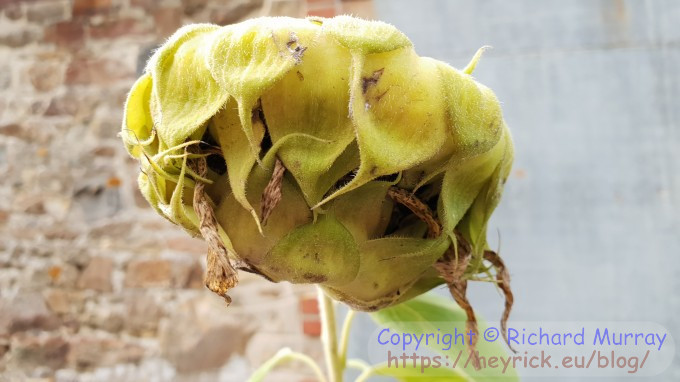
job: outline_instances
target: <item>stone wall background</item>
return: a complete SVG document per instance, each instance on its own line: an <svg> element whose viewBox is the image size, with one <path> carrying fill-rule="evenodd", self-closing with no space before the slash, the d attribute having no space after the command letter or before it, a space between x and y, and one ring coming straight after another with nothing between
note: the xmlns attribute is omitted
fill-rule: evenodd
<svg viewBox="0 0 680 382"><path fill-rule="evenodd" d="M201 285L206 246L153 213L136 189L137 165L129 159L116 135L119 130L125 97L152 49L183 24L195 22L226 24L261 15L330 16L344 12L372 18L372 1L294 0L40 0L22 1L0 0L0 381L242 381L257 366L285 345L322 360L318 337L320 329L313 287L271 284L245 273L232 295L234 303L228 308ZM310 378L304 368L294 366L273 374L271 380L301 381Z"/></svg>

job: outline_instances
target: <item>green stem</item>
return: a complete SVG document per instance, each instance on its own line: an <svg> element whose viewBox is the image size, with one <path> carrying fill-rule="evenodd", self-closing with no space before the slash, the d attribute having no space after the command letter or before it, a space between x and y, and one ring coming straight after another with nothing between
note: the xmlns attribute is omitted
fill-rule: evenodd
<svg viewBox="0 0 680 382"><path fill-rule="evenodd" d="M339 359L341 368L345 368L347 364L347 351L350 331L353 320L356 314L355 310L349 309L344 321L343 326L341 332L339 352Z"/></svg>
<svg viewBox="0 0 680 382"><path fill-rule="evenodd" d="M335 309L332 300L327 296L319 286L318 291L318 297L322 328L322 339L328 372L329 378L329 382L342 382L344 367L341 363L339 358L337 337L336 330Z"/></svg>

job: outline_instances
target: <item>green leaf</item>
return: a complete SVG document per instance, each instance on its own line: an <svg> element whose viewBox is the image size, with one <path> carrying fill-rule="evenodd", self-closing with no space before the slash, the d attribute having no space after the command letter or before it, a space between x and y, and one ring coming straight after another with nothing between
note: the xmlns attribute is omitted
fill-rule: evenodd
<svg viewBox="0 0 680 382"><path fill-rule="evenodd" d="M138 176L138 186L142 195L158 214L165 217L164 213L159 207L159 191L156 186L155 174L153 173L149 176L142 171Z"/></svg>
<svg viewBox="0 0 680 382"><path fill-rule="evenodd" d="M309 209L299 188L291 177L284 175L281 187L281 200L273 210L266 225L262 226L262 232L260 232L257 224L248 210L242 208L241 203L237 201L233 192L225 193L219 202L215 213L219 225L224 228L226 236L233 239L235 253L240 257L246 259L254 265L259 264L270 250L283 237L297 227L312 221L312 213ZM261 166L254 166L248 178L246 189L249 204L258 212L261 208L261 196L264 189L272 177L273 167L266 159ZM240 146L241 150L249 151L248 144ZM221 177L214 183L225 182L225 177ZM239 135L244 136L242 130L235 130Z"/></svg>
<svg viewBox="0 0 680 382"><path fill-rule="evenodd" d="M143 155L145 146L152 145L155 141L153 131L153 123L150 110L150 103L152 84L152 79L149 74L145 74L138 79L133 86L129 94L124 108L125 112L121 134L126 148L130 155L138 159ZM152 151L146 155L153 155L157 149L157 142L156 147L152 147Z"/></svg>
<svg viewBox="0 0 680 382"><path fill-rule="evenodd" d="M334 37L340 44L352 51L360 51L364 54L368 54L386 52L412 45L410 41L405 35L392 25L378 21L366 22L368 21L348 16L337 16L331 19L322 19L324 32L328 33Z"/></svg>
<svg viewBox="0 0 680 382"><path fill-rule="evenodd" d="M369 240L378 238L383 235L385 229L389 222L394 204L392 200L386 197L388 188L392 186L391 182L376 181L368 183L361 187L339 197L332 203L328 213L334 215L353 235L358 243L362 243Z"/></svg>
<svg viewBox="0 0 680 382"><path fill-rule="evenodd" d="M454 229L471 206L483 188L493 176L501 163L505 160L509 141L501 138L496 145L488 151L464 160L451 161L444 175L438 208L445 234L452 235Z"/></svg>
<svg viewBox="0 0 680 382"><path fill-rule="evenodd" d="M466 313L451 300L429 294L426 294L389 308L370 314L371 318L380 326L390 328L391 332L404 333L411 333L416 335L432 333L436 334L440 328L443 333L451 333L454 326L464 331L466 318ZM464 368L464 361L468 355L466 345L459 343L452 344L450 350L443 350L446 346L430 342L429 348L439 354L448 356L450 360L455 360L460 350L464 352L460 359L458 366L460 375L468 375L475 381L498 381L498 377L503 377L502 382L519 381L514 369L508 368L504 374L502 368L483 368L476 371L471 364ZM480 357L500 356L509 357L501 338L493 342L488 342L479 337L476 347ZM480 334L488 327L485 322L478 320L478 330Z"/></svg>
<svg viewBox="0 0 680 382"><path fill-rule="evenodd" d="M511 137L506 127L502 140L505 145L505 150L501 158L489 179L481 190L466 214L457 226L461 233L468 241L472 245L474 253L480 253L488 247L486 238L487 225L492 213L500 201L504 184L509 174L513 159L513 150ZM481 257L478 257L476 263L472 264L472 270L477 270L481 265Z"/></svg>
<svg viewBox="0 0 680 382"><path fill-rule="evenodd" d="M262 95L262 107L272 142L276 148L281 141L277 154L287 169L296 179L310 205L315 205L338 179L354 168L351 167L340 174L334 174L336 178L326 180L329 170L355 138L353 126L347 111L349 96L348 76L351 58L349 53L327 36L319 36L318 40L306 50L302 62L287 74Z"/></svg>
<svg viewBox="0 0 680 382"><path fill-rule="evenodd" d="M208 127L211 134L217 141L221 148L226 163L229 183L234 196L241 206L247 210L260 230L260 220L255 210L246 196L246 190L251 170L256 161L250 149L248 138L242 129L238 112L234 100L230 98L223 109L218 112L211 120ZM258 120L250 125L251 137L259 144L265 133L265 126Z"/></svg>
<svg viewBox="0 0 680 382"><path fill-rule="evenodd" d="M350 110L360 152L361 164L356 175L352 181L325 199L323 203L360 186L380 176L397 173L422 163L435 156L447 140L446 107L439 82L431 79L438 77L438 68L432 61L421 60L410 47L393 51L365 56L358 52L353 52L350 105Z"/></svg>
<svg viewBox="0 0 680 382"><path fill-rule="evenodd" d="M420 62L429 62L437 67L436 82L440 85L442 98L445 103L445 112L447 131L447 138L437 154L422 164L405 171L404 179L414 178L419 179L416 189L430 182L436 177L447 170L450 162L458 162L489 151L498 143L503 131L502 114L499 102L493 92L488 88L474 81L471 76L444 63L427 57L420 57Z"/></svg>
<svg viewBox="0 0 680 382"><path fill-rule="evenodd" d="M182 143L198 129L224 105L229 94L213 77L206 63L206 57L215 31L220 30L216 25L198 24L184 27L177 31L170 39L151 59L147 68L153 79L153 96L157 101L158 115L154 115L154 120L157 124L158 135L167 147L173 147Z"/></svg>
<svg viewBox="0 0 680 382"><path fill-rule="evenodd" d="M436 239L387 237L368 241L360 244L361 262L359 272L353 281L345 285L329 287L325 284L324 288L332 297L348 303L351 306L357 306L365 310L373 311L390 305L403 296L422 274L428 270L437 259L441 257L450 245L449 238L443 235Z"/></svg>
<svg viewBox="0 0 680 382"><path fill-rule="evenodd" d="M208 55L203 56L210 68L211 78L215 78L222 88L237 100L241 125L249 143L253 157L257 155L260 149L253 135L251 123L252 111L261 95L277 82L296 65L302 62L305 51L313 42L321 27L305 20L282 17L276 18L262 17L223 27L216 33Z"/></svg>
<svg viewBox="0 0 680 382"><path fill-rule="evenodd" d="M396 305L421 295L445 283L437 271L433 267L429 267L425 272L421 274L417 281L404 293L395 301L393 305Z"/></svg>
<svg viewBox="0 0 680 382"><path fill-rule="evenodd" d="M451 141L455 143L455 150L463 156L467 157L485 152L494 147L501 137L503 128L501 107L494 93L487 87L474 81L472 77L442 62L430 59L422 58L435 64L439 72L432 78L436 78L443 88L443 97L446 104L449 131Z"/></svg>
<svg viewBox="0 0 680 382"><path fill-rule="evenodd" d="M275 280L285 280L295 283L323 283L327 285L343 285L353 280L358 272L360 263L358 247L352 234L336 219L329 215L322 215L317 221L299 227L293 230L276 244L258 268Z"/></svg>
<svg viewBox="0 0 680 382"><path fill-rule="evenodd" d="M169 205L159 204L159 207L171 221L185 229L193 236L199 235L198 226L198 220L193 209L185 205L185 187L187 163L187 159L186 155L183 159L179 176L171 197Z"/></svg>
<svg viewBox="0 0 680 382"><path fill-rule="evenodd" d="M421 382L425 381L430 382L470 382L475 380L458 370L443 367L437 368L427 368L422 371L418 368L414 368L412 362L405 368L401 367L397 368L393 367L389 367L384 363L373 368L373 374L377 375L393 377L400 382Z"/></svg>

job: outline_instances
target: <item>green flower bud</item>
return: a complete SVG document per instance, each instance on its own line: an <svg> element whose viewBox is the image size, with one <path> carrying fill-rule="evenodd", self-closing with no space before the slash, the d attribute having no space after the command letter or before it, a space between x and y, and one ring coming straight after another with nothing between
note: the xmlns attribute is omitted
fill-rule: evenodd
<svg viewBox="0 0 680 382"><path fill-rule="evenodd" d="M390 24L341 16L330 19L259 18L228 26L192 25L180 29L156 52L128 96L121 135L129 153L140 161L139 189L159 214L193 234L203 236L210 245L209 265L219 268L212 276L232 280L221 284L206 280L210 288L223 295L236 281L232 266L259 274L270 280L320 284L329 295L359 310L376 310L404 301L443 283L452 284L485 274L501 260L491 256L486 240L486 224L498 202L513 159L512 142L495 95L470 77L481 51L463 72L439 61L417 55L410 41Z"/></svg>

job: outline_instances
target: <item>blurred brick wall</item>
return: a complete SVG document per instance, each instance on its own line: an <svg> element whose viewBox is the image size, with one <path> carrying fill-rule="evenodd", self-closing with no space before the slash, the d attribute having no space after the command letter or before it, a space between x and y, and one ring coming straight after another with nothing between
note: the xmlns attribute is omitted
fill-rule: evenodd
<svg viewBox="0 0 680 382"><path fill-rule="evenodd" d="M137 164L129 159L116 135L119 130L125 97L150 51L184 23L203 22L226 24L261 15L324 16L346 13L372 18L372 1L294 0L186 0L164 1L142 0L46 0L16 1L0 0L0 237L0 382L34 378L47 381L216 381L242 381L251 370L286 345L322 360L318 338L320 328L312 287L270 283L242 273L240 286L232 292L233 304L228 308L202 286L205 246L153 213L136 189ZM276 373L271 380L304 380L308 374L298 366Z"/></svg>

